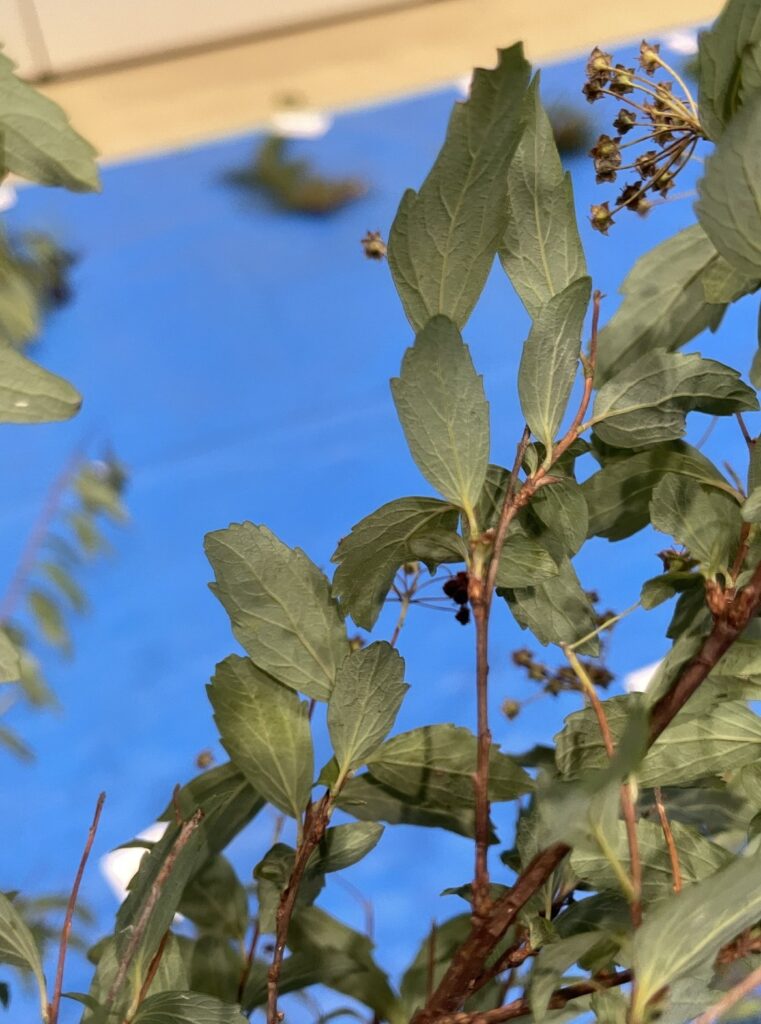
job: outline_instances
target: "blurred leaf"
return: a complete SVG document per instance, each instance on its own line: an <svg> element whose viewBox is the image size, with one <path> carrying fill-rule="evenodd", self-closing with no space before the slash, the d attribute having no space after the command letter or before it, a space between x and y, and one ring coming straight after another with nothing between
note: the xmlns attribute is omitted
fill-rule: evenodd
<svg viewBox="0 0 761 1024"><path fill-rule="evenodd" d="M528 628L542 645L568 643L573 643L594 630L597 624L595 612L589 599L582 588L571 563L568 559L563 559L559 564L558 574L535 586L498 592L506 598L511 611L521 628ZM579 653L596 655L599 649L599 640L594 636L579 649Z"/></svg>
<svg viewBox="0 0 761 1024"><path fill-rule="evenodd" d="M14 63L0 52L0 133L3 139L3 160L5 169L31 181L46 185L60 185L77 192L88 192L100 188L94 148L74 131L60 107L14 75Z"/></svg>
<svg viewBox="0 0 761 1024"><path fill-rule="evenodd" d="M217 998L226 1003L236 1003L238 999L238 990L242 972L242 968L240 951L234 948L227 937L214 934L203 934L193 945L190 969L190 982L188 987L195 991Z"/></svg>
<svg viewBox="0 0 761 1024"><path fill-rule="evenodd" d="M141 1005L136 1015L132 1018L133 1024L243 1024L247 1020L236 1006L229 1006L211 997L192 992L163 992L148 998Z"/></svg>
<svg viewBox="0 0 761 1024"><path fill-rule="evenodd" d="M573 282L549 300L536 314L529 336L524 345L518 376L519 396L524 417L534 436L543 443L549 454L566 409L577 373L581 346L581 331L589 302L591 287L591 278L583 277Z"/></svg>
<svg viewBox="0 0 761 1024"><path fill-rule="evenodd" d="M0 344L0 423L37 423L66 420L78 413L82 400L75 388L62 378L42 368L11 348ZM0 52L0 73L2 68L3 56ZM2 95L2 78L0 74L0 98Z"/></svg>
<svg viewBox="0 0 761 1024"><path fill-rule="evenodd" d="M30 930L10 900L0 892L0 962L32 973L36 980L39 992L43 1018L47 1011L47 992L41 959Z"/></svg>
<svg viewBox="0 0 761 1024"><path fill-rule="evenodd" d="M532 968L529 990L529 999L533 1019L537 1024L546 1019L551 995L559 985L566 971L593 948L605 936L600 931L576 934L543 947Z"/></svg>
<svg viewBox="0 0 761 1024"><path fill-rule="evenodd" d="M726 493L675 474L666 474L652 491L650 517L654 528L673 537L680 544L685 546L707 574L728 571L738 547L742 520L738 503Z"/></svg>
<svg viewBox="0 0 761 1024"><path fill-rule="evenodd" d="M398 570L406 561L421 558L432 572L437 567L413 549L413 543L433 532L443 530L454 535L457 528L459 513L453 506L432 498L410 497L389 502L357 523L348 535L341 539L331 560L338 564L333 580L333 593L338 599L344 612L362 629L372 630Z"/></svg>
<svg viewBox="0 0 761 1024"><path fill-rule="evenodd" d="M505 177L524 128L525 97L530 71L520 44L500 52L496 69L474 71L469 99L454 106L445 141L433 167L419 191L406 190L390 232L388 258L394 281L412 327L418 332L435 314L444 314L460 327L464 325L484 286L507 223L507 205L505 201Z"/></svg>
<svg viewBox="0 0 761 1024"><path fill-rule="evenodd" d="M699 198L695 208L702 226L716 248L732 267L749 278L758 280L761 275L761 201L752 183L757 181L761 172L761 144L758 139L761 128L761 91L739 111L723 134L715 150L706 161L705 174L698 186ZM761 40L759 40L758 52L759 66L759 85L761 88Z"/></svg>
<svg viewBox="0 0 761 1024"><path fill-rule="evenodd" d="M633 966L638 980L633 1009L634 1019L640 1020L647 1004L661 989L713 960L720 947L761 918L761 856L757 854L738 858L718 872L663 902L649 914L635 936L633 946Z"/></svg>
<svg viewBox="0 0 761 1024"><path fill-rule="evenodd" d="M363 764L383 741L392 727L404 696L409 687L404 682L404 661L395 649L385 642L375 642L369 646L349 654L338 669L336 680L328 705L327 720L331 741L340 770L339 777L342 782L347 774Z"/></svg>
<svg viewBox="0 0 761 1024"><path fill-rule="evenodd" d="M216 582L210 586L230 616L234 634L258 667L282 683L315 699L326 700L332 688L337 668L349 648L336 603L331 599L328 580L300 549L287 547L265 527L245 522L206 535L205 550L215 572Z"/></svg>
<svg viewBox="0 0 761 1024"><path fill-rule="evenodd" d="M190 880L184 890L177 911L193 922L202 932L231 937L242 941L248 925L248 903L246 891L229 862L223 856L217 855L208 860Z"/></svg>
<svg viewBox="0 0 761 1024"><path fill-rule="evenodd" d="M0 683L7 682L12 682L18 680L21 670L18 650L8 635L7 631L0 626Z"/></svg>
<svg viewBox="0 0 761 1024"><path fill-rule="evenodd" d="M312 744L307 705L291 690L268 676L248 659L232 655L218 665L208 691L222 742L233 760L254 788L271 803L286 814L300 819L310 796L314 768Z"/></svg>
<svg viewBox="0 0 761 1024"><path fill-rule="evenodd" d="M392 393L412 457L427 480L448 501L464 509L469 516L477 503L484 483L489 457L489 406L484 393L482 377L476 373L469 351L453 322L442 316L435 316L418 334L412 347L404 355L400 376L391 381Z"/></svg>
<svg viewBox="0 0 761 1024"><path fill-rule="evenodd" d="M699 33L699 106L701 123L712 140L718 140L740 105L761 88L761 18L756 4L751 0L729 0L709 30Z"/></svg>
<svg viewBox="0 0 761 1024"><path fill-rule="evenodd" d="M87 600L83 591L68 571L56 562L45 561L38 564L38 570L49 579L68 600L74 610L82 614L87 608Z"/></svg>
<svg viewBox="0 0 761 1024"><path fill-rule="evenodd" d="M555 296L562 292L573 282L586 275L585 259L577 227L570 173L564 173L548 116L540 101L538 74L529 88L527 99L527 123L509 167L507 177L507 224L499 254L502 265L532 318Z"/></svg>
<svg viewBox="0 0 761 1024"><path fill-rule="evenodd" d="M60 607L49 595L38 589L34 588L29 591L27 598L29 606L45 639L53 645L67 652L71 651L71 644Z"/></svg>

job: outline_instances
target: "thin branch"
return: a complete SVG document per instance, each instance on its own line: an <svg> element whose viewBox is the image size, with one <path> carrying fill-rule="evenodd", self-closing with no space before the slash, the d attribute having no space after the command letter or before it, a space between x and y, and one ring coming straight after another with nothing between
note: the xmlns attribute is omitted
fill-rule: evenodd
<svg viewBox="0 0 761 1024"><path fill-rule="evenodd" d="M281 894L276 917L275 947L272 962L268 972L267 997L267 1024L280 1024L281 1018L278 1008L278 994L280 977L290 924L301 882L312 854L323 838L333 809L333 798L330 790L326 792L317 804L310 804L307 809L301 838L296 851L294 866L286 886Z"/></svg>
<svg viewBox="0 0 761 1024"><path fill-rule="evenodd" d="M716 1003L697 1018L693 1024L713 1024L728 1010L746 996L750 995L757 987L761 986L761 967L758 967L732 988Z"/></svg>
<svg viewBox="0 0 761 1024"><path fill-rule="evenodd" d="M751 435L748 429L743 416L741 412L736 412L735 416L746 444L752 453L755 444L755 440Z"/></svg>
<svg viewBox="0 0 761 1024"><path fill-rule="evenodd" d="M131 965L138 950L162 892L173 870L178 857L202 822L204 815L200 807L188 821L184 822L176 839L153 882L143 907L133 927L129 942L119 963L116 975L106 998L106 1005L110 1006L122 988Z"/></svg>
<svg viewBox="0 0 761 1024"><path fill-rule="evenodd" d="M98 798L93 818L69 898L66 911L60 939L55 984L52 998L48 1008L47 1020L48 1024L57 1024L62 990L66 956L73 918L77 902L79 890L89 856L97 831L106 796L105 792L101 792Z"/></svg>
<svg viewBox="0 0 761 1024"><path fill-rule="evenodd" d="M10 580L5 593L0 603L0 623L6 623L14 612L19 601L23 596L28 579L34 569L40 550L49 532L51 524L58 513L61 501L83 460L83 450L78 447L50 487L37 519L25 543L16 568Z"/></svg>
<svg viewBox="0 0 761 1024"><path fill-rule="evenodd" d="M433 993L435 981L436 951L437 925L435 921L432 921L431 928L428 939L427 960L426 991L426 1000L430 1000Z"/></svg>
<svg viewBox="0 0 761 1024"><path fill-rule="evenodd" d="M682 880L681 869L678 852L671 827L663 800L661 787L657 785L654 789L654 798L669 857L673 880L673 889L675 893L680 893L682 886Z"/></svg>
<svg viewBox="0 0 761 1024"><path fill-rule="evenodd" d="M528 1015L532 1012L529 1001L523 997L495 1009L470 1013L463 1012L444 1015L437 1019L437 1024L496 1024ZM600 991L624 985L633 979L630 969L613 974L599 976L587 982L580 982L557 990L550 998L548 1009L563 1009L571 1000Z"/></svg>
<svg viewBox="0 0 761 1024"><path fill-rule="evenodd" d="M400 612L390 641L390 646L395 647L407 616L412 599L416 591L416 587L417 581L420 575L420 569L418 568L409 584L404 591L398 594L401 605Z"/></svg>
<svg viewBox="0 0 761 1024"><path fill-rule="evenodd" d="M642 605L640 600L621 612L613 615L604 621L593 630L573 643L568 645L569 650L574 651L595 637L598 636L638 609Z"/></svg>
<svg viewBox="0 0 761 1024"><path fill-rule="evenodd" d="M139 1007L146 997L149 991L157 973L167 944L171 933L169 928L164 934L151 962L140 990L136 1004Z"/></svg>
<svg viewBox="0 0 761 1024"><path fill-rule="evenodd" d="M261 926L258 914L253 923L253 927L252 936L247 953L243 969L239 980L237 998L239 1004L242 1003L246 986L254 961L259 940L261 933Z"/></svg>

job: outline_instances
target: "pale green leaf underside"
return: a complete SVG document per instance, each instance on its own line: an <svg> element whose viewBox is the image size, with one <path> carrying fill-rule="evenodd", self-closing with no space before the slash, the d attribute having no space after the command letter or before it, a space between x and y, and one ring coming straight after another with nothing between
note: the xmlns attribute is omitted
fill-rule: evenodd
<svg viewBox="0 0 761 1024"><path fill-rule="evenodd" d="M418 332L434 314L444 314L462 328L482 291L504 231L506 217L505 188L507 170L523 129L524 101L530 70L519 44L500 52L498 66L493 70L476 69L468 101L454 105L445 142L433 167L418 193L408 189L403 198L389 236L388 258L393 278L410 322Z"/></svg>
<svg viewBox="0 0 761 1024"><path fill-rule="evenodd" d="M699 561L704 572L710 574L728 570L738 545L742 519L739 504L727 493L675 474L666 474L654 489L650 503L652 524L658 530L669 535L688 549L691 555Z"/></svg>
<svg viewBox="0 0 761 1024"><path fill-rule="evenodd" d="M384 740L392 727L408 686L404 682L404 662L399 653L386 642L376 642L360 650L350 653L339 668L335 685L328 704L327 720L331 741L341 774L353 771L367 760Z"/></svg>
<svg viewBox="0 0 761 1024"><path fill-rule="evenodd" d="M349 648L336 602L331 598L328 580L301 550L288 548L266 527L244 522L206 535L205 550L217 577L212 589L230 616L234 633L255 664L280 682L315 699L326 700L330 694L338 667Z"/></svg>
<svg viewBox="0 0 761 1024"><path fill-rule="evenodd" d="M484 393L482 378L476 372L468 349L453 322L443 316L436 316L428 322L404 357L399 377L390 382L398 414L413 458L428 481L446 500L471 513L477 502L485 479L489 456L489 406Z"/></svg>
<svg viewBox="0 0 761 1024"><path fill-rule="evenodd" d="M357 523L348 535L341 539L331 561L338 564L333 580L333 593L338 599L343 610L363 629L371 630L374 626L397 571L404 562L421 557L414 543L442 530L454 535L458 525L459 511L451 505L433 498L409 497L389 502Z"/></svg>
<svg viewBox="0 0 761 1024"><path fill-rule="evenodd" d="M727 3L710 29L699 35L699 106L701 122L711 139L717 141L735 113L738 103L747 100L761 85L761 13L755 0L733 0Z"/></svg>
<svg viewBox="0 0 761 1024"><path fill-rule="evenodd" d="M245 1024L246 1019L237 1006L226 1004L213 997L195 992L175 992L167 991L148 997L142 1004L133 1020L133 1024Z"/></svg>
<svg viewBox="0 0 761 1024"><path fill-rule="evenodd" d="M77 414L82 402L81 397L74 387L62 378L41 367L6 345L0 345L0 422L11 423L36 423L66 420Z"/></svg>
<svg viewBox="0 0 761 1024"><path fill-rule="evenodd" d="M499 254L502 265L532 318L556 295L563 291L574 281L586 275L586 265L577 226L570 174L563 171L550 121L541 103L538 74L529 90L527 101L527 123L508 170L507 183L507 223Z"/></svg>
<svg viewBox="0 0 761 1024"><path fill-rule="evenodd" d="M0 628L0 683L7 682L12 682L19 679L21 669L18 649L14 645L5 629Z"/></svg>
<svg viewBox="0 0 761 1024"><path fill-rule="evenodd" d="M2 139L2 158L6 169L26 179L46 185L60 185L75 191L91 191L100 188L94 148L73 129L61 107L15 76L13 62L0 51L0 135Z"/></svg>
<svg viewBox="0 0 761 1024"><path fill-rule="evenodd" d="M248 659L232 655L218 665L208 690L221 740L233 761L256 791L286 814L299 818L304 809L311 791L314 767L307 705L292 691L269 677Z"/></svg>
<svg viewBox="0 0 761 1024"><path fill-rule="evenodd" d="M4 964L32 972L38 984L41 1004L45 1012L47 1001L45 979L40 954L31 931L12 903L4 894L0 893L0 964Z"/></svg>

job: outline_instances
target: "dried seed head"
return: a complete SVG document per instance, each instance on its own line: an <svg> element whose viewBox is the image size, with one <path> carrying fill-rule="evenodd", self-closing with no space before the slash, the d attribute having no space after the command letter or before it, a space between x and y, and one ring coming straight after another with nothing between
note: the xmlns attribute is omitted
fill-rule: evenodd
<svg viewBox="0 0 761 1024"><path fill-rule="evenodd" d="M666 197L668 193L675 185L675 176L668 170L658 174L651 187L651 191L657 191L662 197Z"/></svg>
<svg viewBox="0 0 761 1024"><path fill-rule="evenodd" d="M501 711L511 721L515 719L519 714L521 709L521 705L517 700L507 699L502 703Z"/></svg>
<svg viewBox="0 0 761 1024"><path fill-rule="evenodd" d="M613 123L613 126L619 135L623 135L630 131L635 124L636 120L636 112L622 108Z"/></svg>
<svg viewBox="0 0 761 1024"><path fill-rule="evenodd" d="M607 201L601 204L592 204L590 214L590 222L593 229L599 231L603 234L607 235L609 228L613 225L614 221L613 217L609 209L609 204Z"/></svg>
<svg viewBox="0 0 761 1024"><path fill-rule="evenodd" d="M617 64L610 83L610 90L618 96L622 96L627 94L633 92L635 87L633 77L635 73L635 68L628 68L621 64Z"/></svg>
<svg viewBox="0 0 761 1024"><path fill-rule="evenodd" d="M533 663L533 656L530 650L526 649L520 649L512 652L512 660L515 665L521 667L530 667Z"/></svg>
<svg viewBox="0 0 761 1024"><path fill-rule="evenodd" d="M587 63L587 76L590 81L595 80L600 80L604 81L609 78L613 59L612 54L604 52L601 48L596 46L591 53Z"/></svg>
<svg viewBox="0 0 761 1024"><path fill-rule="evenodd" d="M587 81L583 87L582 91L588 102L592 103L603 98L604 97L603 86L597 82Z"/></svg>
<svg viewBox="0 0 761 1024"><path fill-rule="evenodd" d="M361 241L365 255L368 259L381 260L387 255L387 247L379 231L368 231Z"/></svg>
<svg viewBox="0 0 761 1024"><path fill-rule="evenodd" d="M651 44L643 40L640 47L640 52L639 63L643 70L649 75L653 75L660 64L659 58L660 44Z"/></svg>
<svg viewBox="0 0 761 1024"><path fill-rule="evenodd" d="M637 170L643 179L650 179L656 172L657 166L657 162L659 154L656 150L649 150L637 157L635 162Z"/></svg>
<svg viewBox="0 0 761 1024"><path fill-rule="evenodd" d="M616 201L617 206L625 207L633 211L638 212L639 204L643 198L642 181L638 180L630 184L627 184L618 197Z"/></svg>

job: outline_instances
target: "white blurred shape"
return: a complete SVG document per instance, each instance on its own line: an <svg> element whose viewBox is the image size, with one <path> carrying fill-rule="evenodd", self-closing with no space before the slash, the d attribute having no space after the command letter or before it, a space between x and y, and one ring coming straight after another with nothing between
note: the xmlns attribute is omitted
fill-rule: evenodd
<svg viewBox="0 0 761 1024"><path fill-rule="evenodd" d="M0 212L4 212L15 206L18 200L16 189L12 184L5 182L0 185Z"/></svg>
<svg viewBox="0 0 761 1024"><path fill-rule="evenodd" d="M314 139L325 135L332 125L332 118L324 112L304 109L284 109L274 113L271 118L270 124L272 132L276 135L286 138L293 138Z"/></svg>
<svg viewBox="0 0 761 1024"><path fill-rule="evenodd" d="M650 684L661 664L659 660L627 674L624 678L624 687L628 693L639 692L645 692Z"/></svg>
<svg viewBox="0 0 761 1024"><path fill-rule="evenodd" d="M461 76L456 79L454 85L463 97L469 97L472 80L472 73L468 73L462 76Z"/></svg>
<svg viewBox="0 0 761 1024"><path fill-rule="evenodd" d="M124 901L128 893L128 885L139 868L141 860L147 851L144 847L117 848L100 859L100 870L120 903ZM167 826L167 822L156 822L137 836L138 839L144 839L150 842L157 842L163 835Z"/></svg>
<svg viewBox="0 0 761 1024"><path fill-rule="evenodd" d="M689 30L683 30L670 33L665 38L665 44L668 49L683 55L692 55L698 52L698 41L697 32Z"/></svg>

